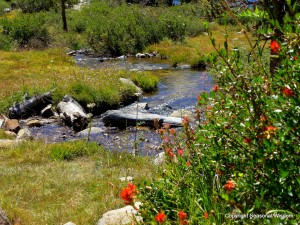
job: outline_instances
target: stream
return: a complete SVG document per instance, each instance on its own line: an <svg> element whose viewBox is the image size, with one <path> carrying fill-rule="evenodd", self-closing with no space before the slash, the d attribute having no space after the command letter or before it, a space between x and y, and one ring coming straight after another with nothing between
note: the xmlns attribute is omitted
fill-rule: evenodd
<svg viewBox="0 0 300 225"><path fill-rule="evenodd" d="M174 69L168 61L155 58L149 59L140 59L134 58L122 60L113 60L101 62L96 58L92 58L82 55L76 55L75 60L79 66L91 68L106 68L111 67L130 70L148 70L157 71L160 78L157 92L150 94L145 94L140 97L139 102L147 102L149 107L149 112L164 115L169 115L172 111L180 109L186 109L194 112L197 99L196 95L202 91L210 91L213 85L213 80L206 72L189 69L189 66L182 66ZM131 153L137 153L141 155L146 155L153 156L162 150L159 148L161 140L156 131L143 127L139 127L136 131L136 127L129 127L125 130L120 130L113 127L105 127L102 122L100 117L96 117L92 119L92 127L98 127L97 132L92 132L89 139L98 143L111 150L124 151ZM58 122L49 124L41 127L34 127L30 129L35 139L43 139L46 143L55 142L67 141L87 138L87 135L82 135L76 134L73 130L62 123ZM133 148L135 139L137 142L137 151Z"/></svg>

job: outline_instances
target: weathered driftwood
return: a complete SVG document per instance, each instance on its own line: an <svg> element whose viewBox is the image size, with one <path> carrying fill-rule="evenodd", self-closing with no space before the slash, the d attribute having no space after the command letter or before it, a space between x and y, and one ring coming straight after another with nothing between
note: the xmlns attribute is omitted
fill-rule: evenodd
<svg viewBox="0 0 300 225"><path fill-rule="evenodd" d="M154 120L157 120L159 125L161 125L165 123L167 123L172 127L178 127L182 126L182 120L181 118L171 117L164 116L156 114L140 112L136 113L138 112L135 110L108 110L103 116L103 121L106 127L107 126L113 126L117 127L122 128L129 126L135 126L137 122L140 125L154 127Z"/></svg>
<svg viewBox="0 0 300 225"><path fill-rule="evenodd" d="M24 118L22 119L28 118L35 115L39 115L42 109L44 109L49 103L50 105L52 101L52 97L51 92L48 92L43 94L29 98L24 98L23 102L19 103L14 103L13 107L9 108L9 118L13 119L17 119Z"/></svg>
<svg viewBox="0 0 300 225"><path fill-rule="evenodd" d="M79 131L84 129L87 127L88 123L88 117L81 105L77 102L71 97L66 95L63 100L57 106L58 113L61 115L65 122L68 126L72 126L75 131Z"/></svg>

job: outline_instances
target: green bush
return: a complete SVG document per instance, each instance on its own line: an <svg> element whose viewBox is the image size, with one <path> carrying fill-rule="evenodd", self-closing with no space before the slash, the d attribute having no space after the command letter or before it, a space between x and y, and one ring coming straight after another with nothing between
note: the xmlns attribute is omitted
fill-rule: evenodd
<svg viewBox="0 0 300 225"><path fill-rule="evenodd" d="M57 9L58 7L57 1L53 0L16 0L16 6L26 13L31 13L43 11L47 11L51 9L52 8Z"/></svg>
<svg viewBox="0 0 300 225"><path fill-rule="evenodd" d="M35 46L42 47L47 46L50 40L50 36L45 24L46 20L46 17L44 13L39 13L37 14L23 14L13 19L1 19L0 24L3 29L3 33L8 36L12 39L15 40L20 47L26 47L31 44L34 48Z"/></svg>
<svg viewBox="0 0 300 225"><path fill-rule="evenodd" d="M10 4L2 0L0 2L0 15L3 13L5 13L7 8L10 8Z"/></svg>
<svg viewBox="0 0 300 225"><path fill-rule="evenodd" d="M196 35L204 31L204 28L199 17L205 13L194 5L185 5L172 8L173 7L163 8L141 7L137 5L122 5L115 7L111 7L104 3L97 2L82 10L81 20L72 19L72 30L81 33L84 29L87 41L92 48L101 53L106 53L114 55L119 55L141 51L147 46L153 43L156 43L165 38L169 38L175 41L182 41L187 35L192 36Z"/></svg>
<svg viewBox="0 0 300 225"><path fill-rule="evenodd" d="M13 47L13 40L8 36L1 33L0 34L0 50L8 51L12 49Z"/></svg>

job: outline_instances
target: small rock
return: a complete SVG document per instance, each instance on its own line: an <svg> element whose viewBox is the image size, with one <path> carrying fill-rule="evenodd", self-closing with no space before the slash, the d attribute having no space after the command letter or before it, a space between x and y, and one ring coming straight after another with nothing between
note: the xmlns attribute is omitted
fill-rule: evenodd
<svg viewBox="0 0 300 225"><path fill-rule="evenodd" d="M27 128L23 128L25 129L22 129L18 132L17 137L16 139L19 140L32 140L33 138L33 137L29 129Z"/></svg>
<svg viewBox="0 0 300 225"><path fill-rule="evenodd" d="M72 222L68 222L63 225L76 225L76 224Z"/></svg>
<svg viewBox="0 0 300 225"><path fill-rule="evenodd" d="M4 127L5 124L8 119L5 115L0 114L0 128Z"/></svg>
<svg viewBox="0 0 300 225"><path fill-rule="evenodd" d="M18 135L16 133L9 131L4 131L4 134L11 137L15 137Z"/></svg>
<svg viewBox="0 0 300 225"><path fill-rule="evenodd" d="M41 116L47 118L49 118L55 115L52 109L52 104L50 104L44 108L41 112Z"/></svg>
<svg viewBox="0 0 300 225"><path fill-rule="evenodd" d="M10 131L17 133L18 133L18 132L20 129L20 125L17 119L8 119L5 123L4 128L5 130Z"/></svg>
<svg viewBox="0 0 300 225"><path fill-rule="evenodd" d="M127 58L125 55L123 55L116 58L117 59L123 60Z"/></svg>
<svg viewBox="0 0 300 225"><path fill-rule="evenodd" d="M88 136L89 132L90 129L90 135L95 135L103 133L104 131L102 128L98 127L90 127L92 128L87 128L84 130L77 133L78 136Z"/></svg>
<svg viewBox="0 0 300 225"><path fill-rule="evenodd" d="M40 120L34 119L35 120L31 120L27 122L26 126L31 127L39 127L43 126L42 122Z"/></svg>
<svg viewBox="0 0 300 225"><path fill-rule="evenodd" d="M153 163L154 161L154 165L158 166L164 163L165 161L165 152L162 152L158 154L155 156Z"/></svg>
<svg viewBox="0 0 300 225"><path fill-rule="evenodd" d="M136 58L146 58L146 54L138 53L136 54Z"/></svg>
<svg viewBox="0 0 300 225"><path fill-rule="evenodd" d="M187 110L181 109L173 111L170 115L171 117L175 117L182 118L186 116L189 117L190 120L194 120L195 114L192 112Z"/></svg>
<svg viewBox="0 0 300 225"><path fill-rule="evenodd" d="M137 221L139 223L138 224L142 222L142 218L141 216L137 216L138 210L141 204L142 203L139 202L135 203L135 209L134 207L129 205L119 209L109 211L104 214L103 214L102 218L98 221L97 225L118 225L137 224L133 222Z"/></svg>

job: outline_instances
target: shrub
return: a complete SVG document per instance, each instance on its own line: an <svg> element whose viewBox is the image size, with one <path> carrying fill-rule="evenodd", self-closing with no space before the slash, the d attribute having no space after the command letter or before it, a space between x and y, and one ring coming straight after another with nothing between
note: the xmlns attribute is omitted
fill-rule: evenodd
<svg viewBox="0 0 300 225"><path fill-rule="evenodd" d="M208 61L216 70L215 76L217 83L209 93L201 93L198 97L198 108L195 116L200 124L196 127L190 126L188 117L183 119L183 131L181 136L167 125L158 130L162 137L166 160L164 167L161 171L161 179L153 182L140 190L143 203L141 211L145 223L154 223L157 214L163 212L166 216L165 220L166 224L218 224L248 224L252 223L265 224L297 224L300 218L299 156L300 152L299 136L300 132L298 125L300 121L299 74L300 67L299 56L300 41L299 16L290 17L287 15L280 26L278 21L270 21L271 28L263 31L269 32L273 39L270 44L271 54L258 42L257 49L251 47L252 55L246 54L238 48L230 49L226 40L223 48L219 49L212 37L212 42L216 49L216 54L211 56ZM281 36L275 36L277 30L281 30ZM265 55L269 56L270 61L264 62ZM295 5L289 9L298 10ZM184 214L185 222L181 221ZM268 69L271 61L271 71Z"/></svg>
<svg viewBox="0 0 300 225"><path fill-rule="evenodd" d="M1 2L0 0L0 14L5 13L8 8L10 8L10 4L2 0Z"/></svg>
<svg viewBox="0 0 300 225"><path fill-rule="evenodd" d="M46 26L45 25L46 19L45 14L41 13L37 14L24 14L15 18L10 20L8 19L2 19L0 22L3 28L3 33L8 36L12 39L15 40L20 47L27 47L32 41L39 42L43 46L47 46L50 39L50 36Z"/></svg>
<svg viewBox="0 0 300 225"><path fill-rule="evenodd" d="M83 9L80 22L72 19L74 23L70 26L76 31L86 30L86 35L87 41L96 52L105 53L109 53L113 55L119 55L141 51L150 44L158 42L164 38L169 38L175 41L182 41L187 35L194 36L205 30L198 17L203 14L199 7L192 5L185 5L176 7L162 8L142 7L135 5L121 5L113 8L104 3L94 3L88 8Z"/></svg>
<svg viewBox="0 0 300 225"><path fill-rule="evenodd" d="M0 49L6 51L8 51L12 49L13 45L13 40L9 37L8 36L1 33L0 34Z"/></svg>

